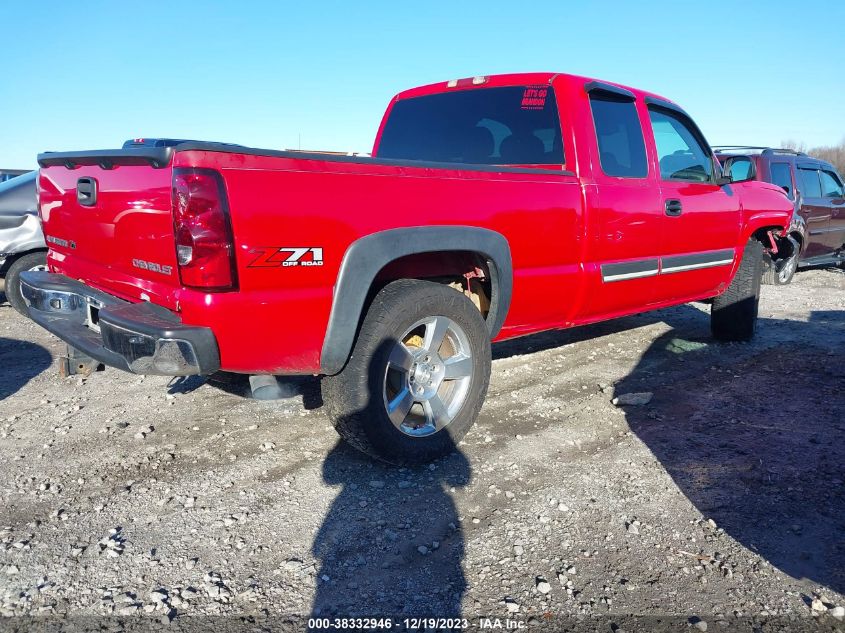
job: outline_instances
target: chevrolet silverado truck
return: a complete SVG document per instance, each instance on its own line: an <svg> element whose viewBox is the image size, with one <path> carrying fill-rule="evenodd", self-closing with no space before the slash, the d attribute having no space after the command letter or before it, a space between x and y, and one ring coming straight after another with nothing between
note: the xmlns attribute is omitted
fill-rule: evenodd
<svg viewBox="0 0 845 633"><path fill-rule="evenodd" d="M432 460L453 449L479 415L491 372L491 342L701 300L712 302L712 332L718 340L743 341L754 335L763 254L788 226L793 206L782 189L769 183L730 181L698 127L678 105L660 96L610 83L564 74L538 73L475 77L413 88L392 98L378 131L371 158L277 151L194 141L168 146L39 154L40 210L49 247L49 272L23 273L22 289L32 318L84 356L130 372L176 376L226 371L254 375L321 374L325 408L341 436L358 449L394 464Z"/></svg>

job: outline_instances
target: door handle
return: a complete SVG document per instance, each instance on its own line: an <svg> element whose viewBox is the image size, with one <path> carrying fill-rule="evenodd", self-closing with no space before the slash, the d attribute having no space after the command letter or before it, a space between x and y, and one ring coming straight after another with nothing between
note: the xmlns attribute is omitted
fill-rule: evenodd
<svg viewBox="0 0 845 633"><path fill-rule="evenodd" d="M669 199L665 201L665 215L672 217L680 216L682 212L682 205L680 200L676 199Z"/></svg>

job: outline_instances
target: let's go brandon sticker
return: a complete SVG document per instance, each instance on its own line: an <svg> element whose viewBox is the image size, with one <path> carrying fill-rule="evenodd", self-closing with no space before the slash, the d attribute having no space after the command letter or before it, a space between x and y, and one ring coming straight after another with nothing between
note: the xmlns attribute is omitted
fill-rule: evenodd
<svg viewBox="0 0 845 633"><path fill-rule="evenodd" d="M531 110L541 110L545 107L546 99L548 92L548 88L544 87L528 87L524 90L520 108Z"/></svg>

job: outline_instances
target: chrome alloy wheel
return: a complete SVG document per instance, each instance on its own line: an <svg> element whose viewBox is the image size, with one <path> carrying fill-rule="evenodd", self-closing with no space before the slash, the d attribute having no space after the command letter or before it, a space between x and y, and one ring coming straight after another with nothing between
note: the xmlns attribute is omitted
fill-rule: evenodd
<svg viewBox="0 0 845 633"><path fill-rule="evenodd" d="M455 321L444 316L432 316L417 321L396 342L390 352L384 377L383 400L388 415L394 426L406 435L420 437L431 435L448 426L458 413L466 400L472 378L473 368L472 352L467 335Z"/></svg>
<svg viewBox="0 0 845 633"><path fill-rule="evenodd" d="M46 264L39 264L28 269L28 271L47 271L48 269Z"/></svg>

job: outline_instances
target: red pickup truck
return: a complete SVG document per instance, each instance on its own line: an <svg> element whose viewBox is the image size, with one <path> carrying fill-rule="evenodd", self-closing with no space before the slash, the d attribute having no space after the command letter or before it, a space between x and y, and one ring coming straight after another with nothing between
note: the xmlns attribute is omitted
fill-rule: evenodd
<svg viewBox="0 0 845 633"><path fill-rule="evenodd" d="M91 359L137 373L168 375L208 374L221 370L251 374L322 374L325 405L341 436L358 448L394 464L430 460L452 449L473 423L482 405L491 372L491 342L698 300L712 300L712 331L719 340L744 340L753 336L763 256L789 224L792 206L781 188L762 182L730 182L693 119L674 103L656 95L613 84L564 74L537 73L474 77L420 87L400 93L389 103L370 158L259 149L191 141L171 146L40 154L39 196L51 271L23 274L22 288L31 318Z"/></svg>

